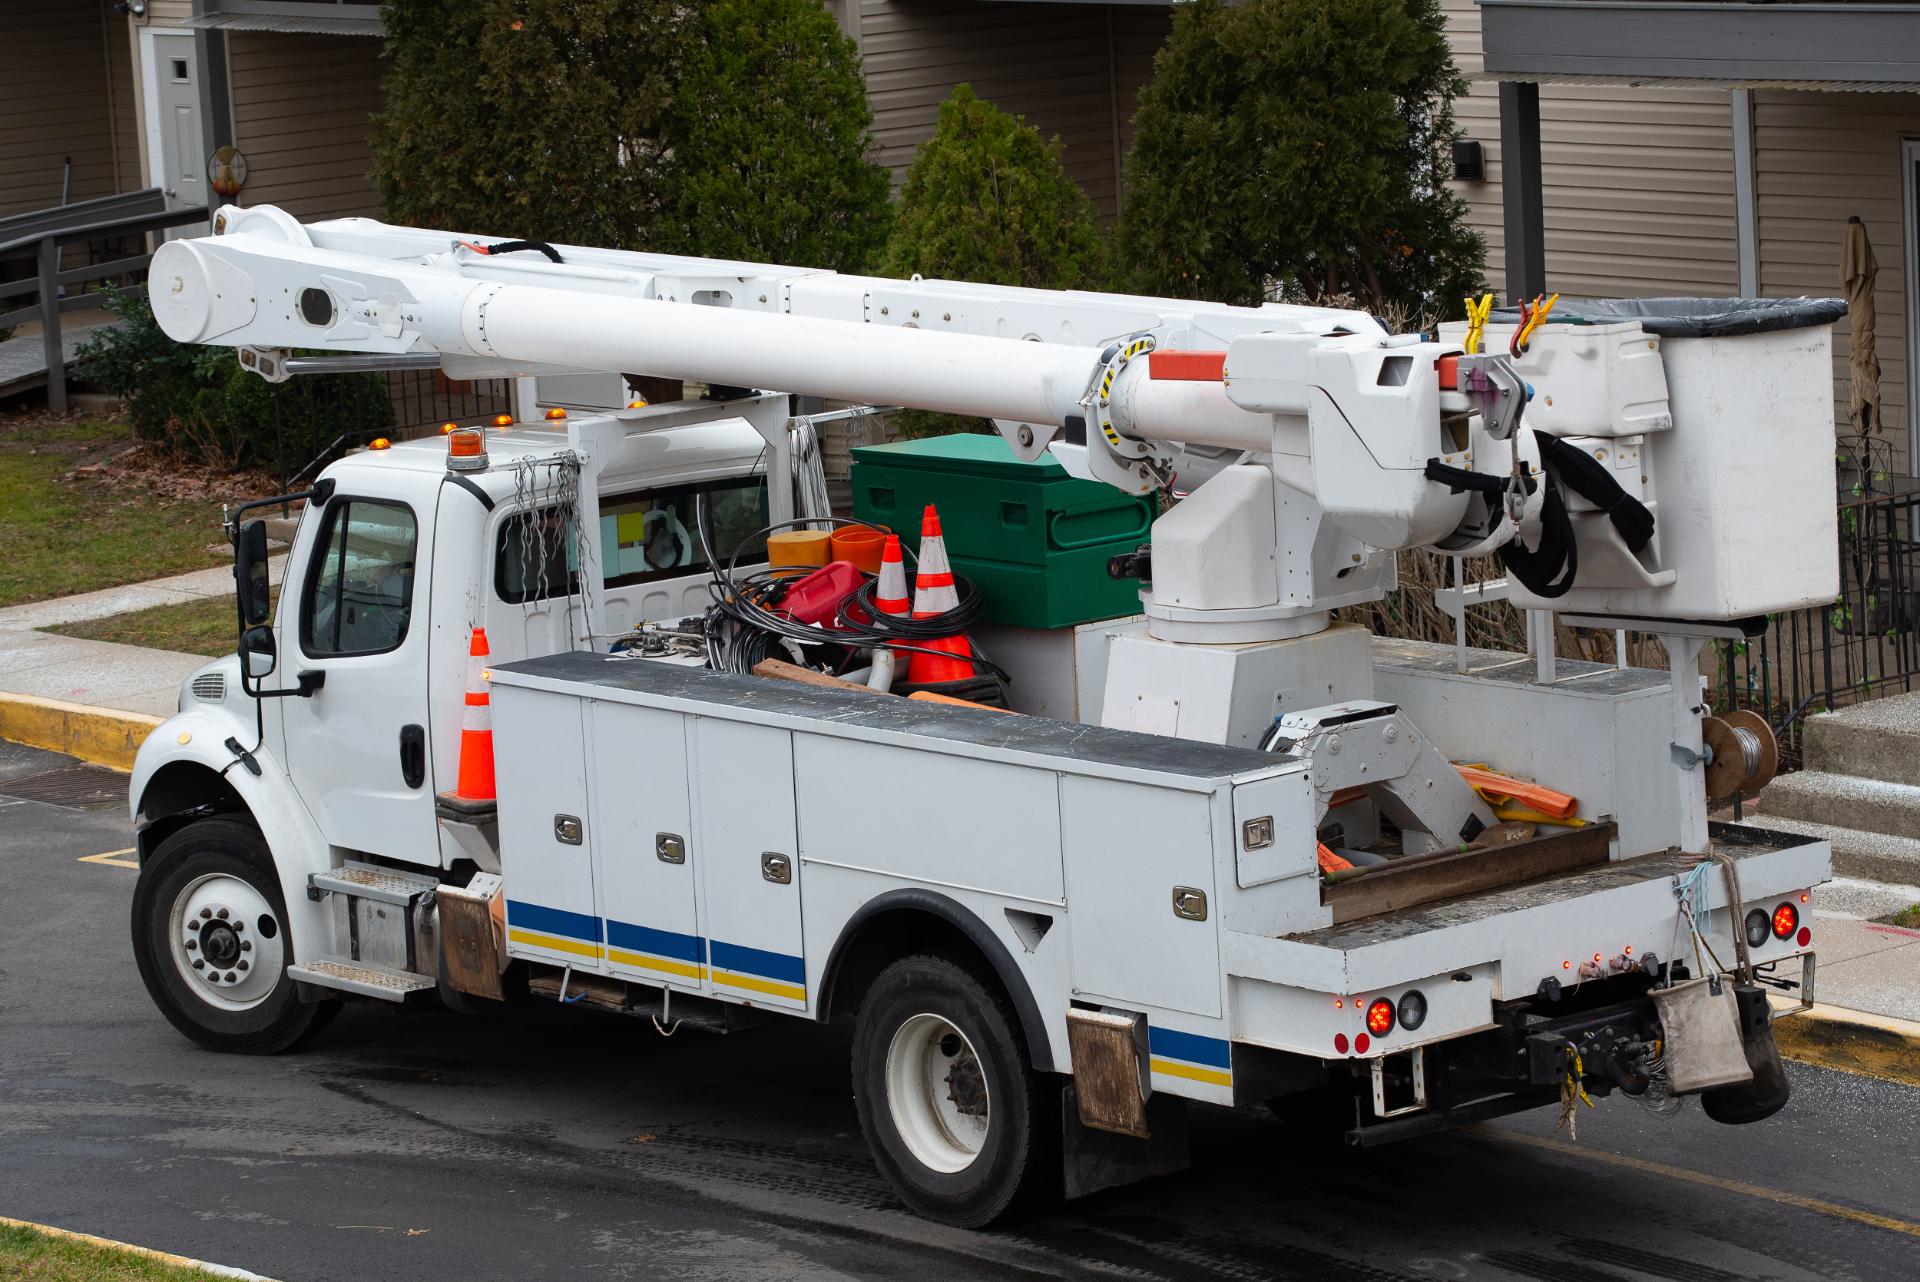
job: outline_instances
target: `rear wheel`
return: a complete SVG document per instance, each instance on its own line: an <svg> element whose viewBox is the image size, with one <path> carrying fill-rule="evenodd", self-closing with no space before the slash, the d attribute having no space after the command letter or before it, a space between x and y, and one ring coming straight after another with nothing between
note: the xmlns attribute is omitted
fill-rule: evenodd
<svg viewBox="0 0 1920 1282"><path fill-rule="evenodd" d="M148 991L169 1021L189 1038L213 1050L269 1054L284 1050L323 1027L337 1011L338 1002L302 1003L288 969L293 960L285 909L266 844L252 825L226 816L196 820L167 837L143 864L133 897L131 924L136 961Z"/></svg>
<svg viewBox="0 0 1920 1282"><path fill-rule="evenodd" d="M921 1215L961 1227L980 1227L1045 1197L1058 1184L1059 1090L1031 1068L1015 1017L1003 994L965 968L945 958L916 955L883 970L864 997L856 1023L853 1053L853 1082L862 1129L876 1161L902 1200Z"/></svg>

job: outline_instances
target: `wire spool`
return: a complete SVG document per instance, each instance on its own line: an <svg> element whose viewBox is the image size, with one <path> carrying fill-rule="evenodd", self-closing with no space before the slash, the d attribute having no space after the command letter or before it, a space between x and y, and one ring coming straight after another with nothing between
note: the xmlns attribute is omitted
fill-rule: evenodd
<svg viewBox="0 0 1920 1282"><path fill-rule="evenodd" d="M1728 713L1725 718L1709 716L1702 719L1703 740L1713 755L1705 773L1706 794L1712 800L1719 800L1739 792L1751 795L1760 791L1776 774L1779 759L1777 742L1768 723L1754 712L1742 708Z"/></svg>

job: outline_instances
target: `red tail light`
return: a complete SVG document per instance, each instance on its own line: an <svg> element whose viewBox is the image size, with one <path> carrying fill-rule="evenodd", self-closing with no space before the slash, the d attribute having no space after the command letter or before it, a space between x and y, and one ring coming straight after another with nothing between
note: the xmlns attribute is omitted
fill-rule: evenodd
<svg viewBox="0 0 1920 1282"><path fill-rule="evenodd" d="M1349 1046L1349 1039L1345 1033L1336 1033L1333 1040L1336 1053L1344 1055L1348 1052Z"/></svg>
<svg viewBox="0 0 1920 1282"><path fill-rule="evenodd" d="M1776 938L1784 940L1794 935L1799 925L1799 914L1797 909L1791 902L1778 904L1772 915L1772 932Z"/></svg>
<svg viewBox="0 0 1920 1282"><path fill-rule="evenodd" d="M1366 1023L1368 1031L1376 1037L1384 1036L1391 1032L1395 1024L1396 1014L1394 1004L1387 998L1378 998L1370 1003L1366 1012Z"/></svg>
<svg viewBox="0 0 1920 1282"><path fill-rule="evenodd" d="M1366 1033L1357 1034L1354 1040L1354 1049L1357 1054L1365 1054L1368 1050L1370 1046L1370 1039Z"/></svg>

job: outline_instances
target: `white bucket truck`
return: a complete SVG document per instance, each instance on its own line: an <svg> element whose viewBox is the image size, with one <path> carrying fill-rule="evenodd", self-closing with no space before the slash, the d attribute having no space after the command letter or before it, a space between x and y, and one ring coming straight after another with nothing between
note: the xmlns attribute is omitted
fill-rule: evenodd
<svg viewBox="0 0 1920 1282"><path fill-rule="evenodd" d="M709 397L367 449L329 466L306 498L277 610L267 608L263 528L238 525L241 652L198 673L141 751L131 786L141 866L132 924L142 976L166 1017L208 1047L272 1053L320 1029L342 999L541 997L725 1030L775 1015L853 1018L856 1097L873 1156L906 1203L930 1217L978 1226L1033 1198L1170 1169L1183 1160L1185 1102L1295 1101L1366 1145L1589 1094L1698 1093L1722 1121L1765 1117L1786 1099L1760 981L1811 988L1810 891L1829 874L1825 843L1708 824L1705 783L1764 773L1765 734L1731 735L1703 706L1699 650L1753 616L1833 598L1829 343L1824 327L1738 341L1669 389L1643 360L1630 394L1592 393L1632 412L1549 434L1526 423L1529 363L1386 333L1365 314L891 280L564 246L501 253L474 237L348 220L305 225L264 206L219 211L214 236L163 245L151 270L155 314L177 340L237 346L249 367L282 378L290 350L434 357L454 378L614 370L705 383ZM781 683L729 670L711 618L716 565L770 524L822 516L817 456L788 414L788 393L992 417L1013 450L1138 493L1169 488L1189 449L1212 451L1208 479L1154 523L1137 618L1110 626L1099 725ZM1378 639L1330 614L1393 590L1397 550L1509 554L1516 602L1666 639L1668 673ZM1513 831L1451 763L1473 762L1573 793L1584 826ZM476 627L487 635L498 805L454 798ZM1321 842L1360 858L1353 873L1322 875Z"/></svg>

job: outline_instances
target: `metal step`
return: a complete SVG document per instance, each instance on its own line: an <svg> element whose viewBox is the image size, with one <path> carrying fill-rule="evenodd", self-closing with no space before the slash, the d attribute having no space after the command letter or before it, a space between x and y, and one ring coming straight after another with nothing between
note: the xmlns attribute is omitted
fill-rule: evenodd
<svg viewBox="0 0 1920 1282"><path fill-rule="evenodd" d="M289 967L287 972L298 981L387 1001L401 1002L411 993L436 987L436 981L428 976L340 957L321 957L310 962Z"/></svg>
<svg viewBox="0 0 1920 1282"><path fill-rule="evenodd" d="M649 1017L716 1033L741 1031L770 1021L774 1017L757 1008L676 991L669 993L660 987L576 972L569 975L558 971L544 971L528 977L529 993L538 998L561 998L564 985L565 1001L616 1013Z"/></svg>
<svg viewBox="0 0 1920 1282"><path fill-rule="evenodd" d="M309 897L317 900L328 894L340 894L376 902L405 906L417 895L437 888L439 882L435 876L406 873L371 865L349 862L323 873L312 874L309 879Z"/></svg>

